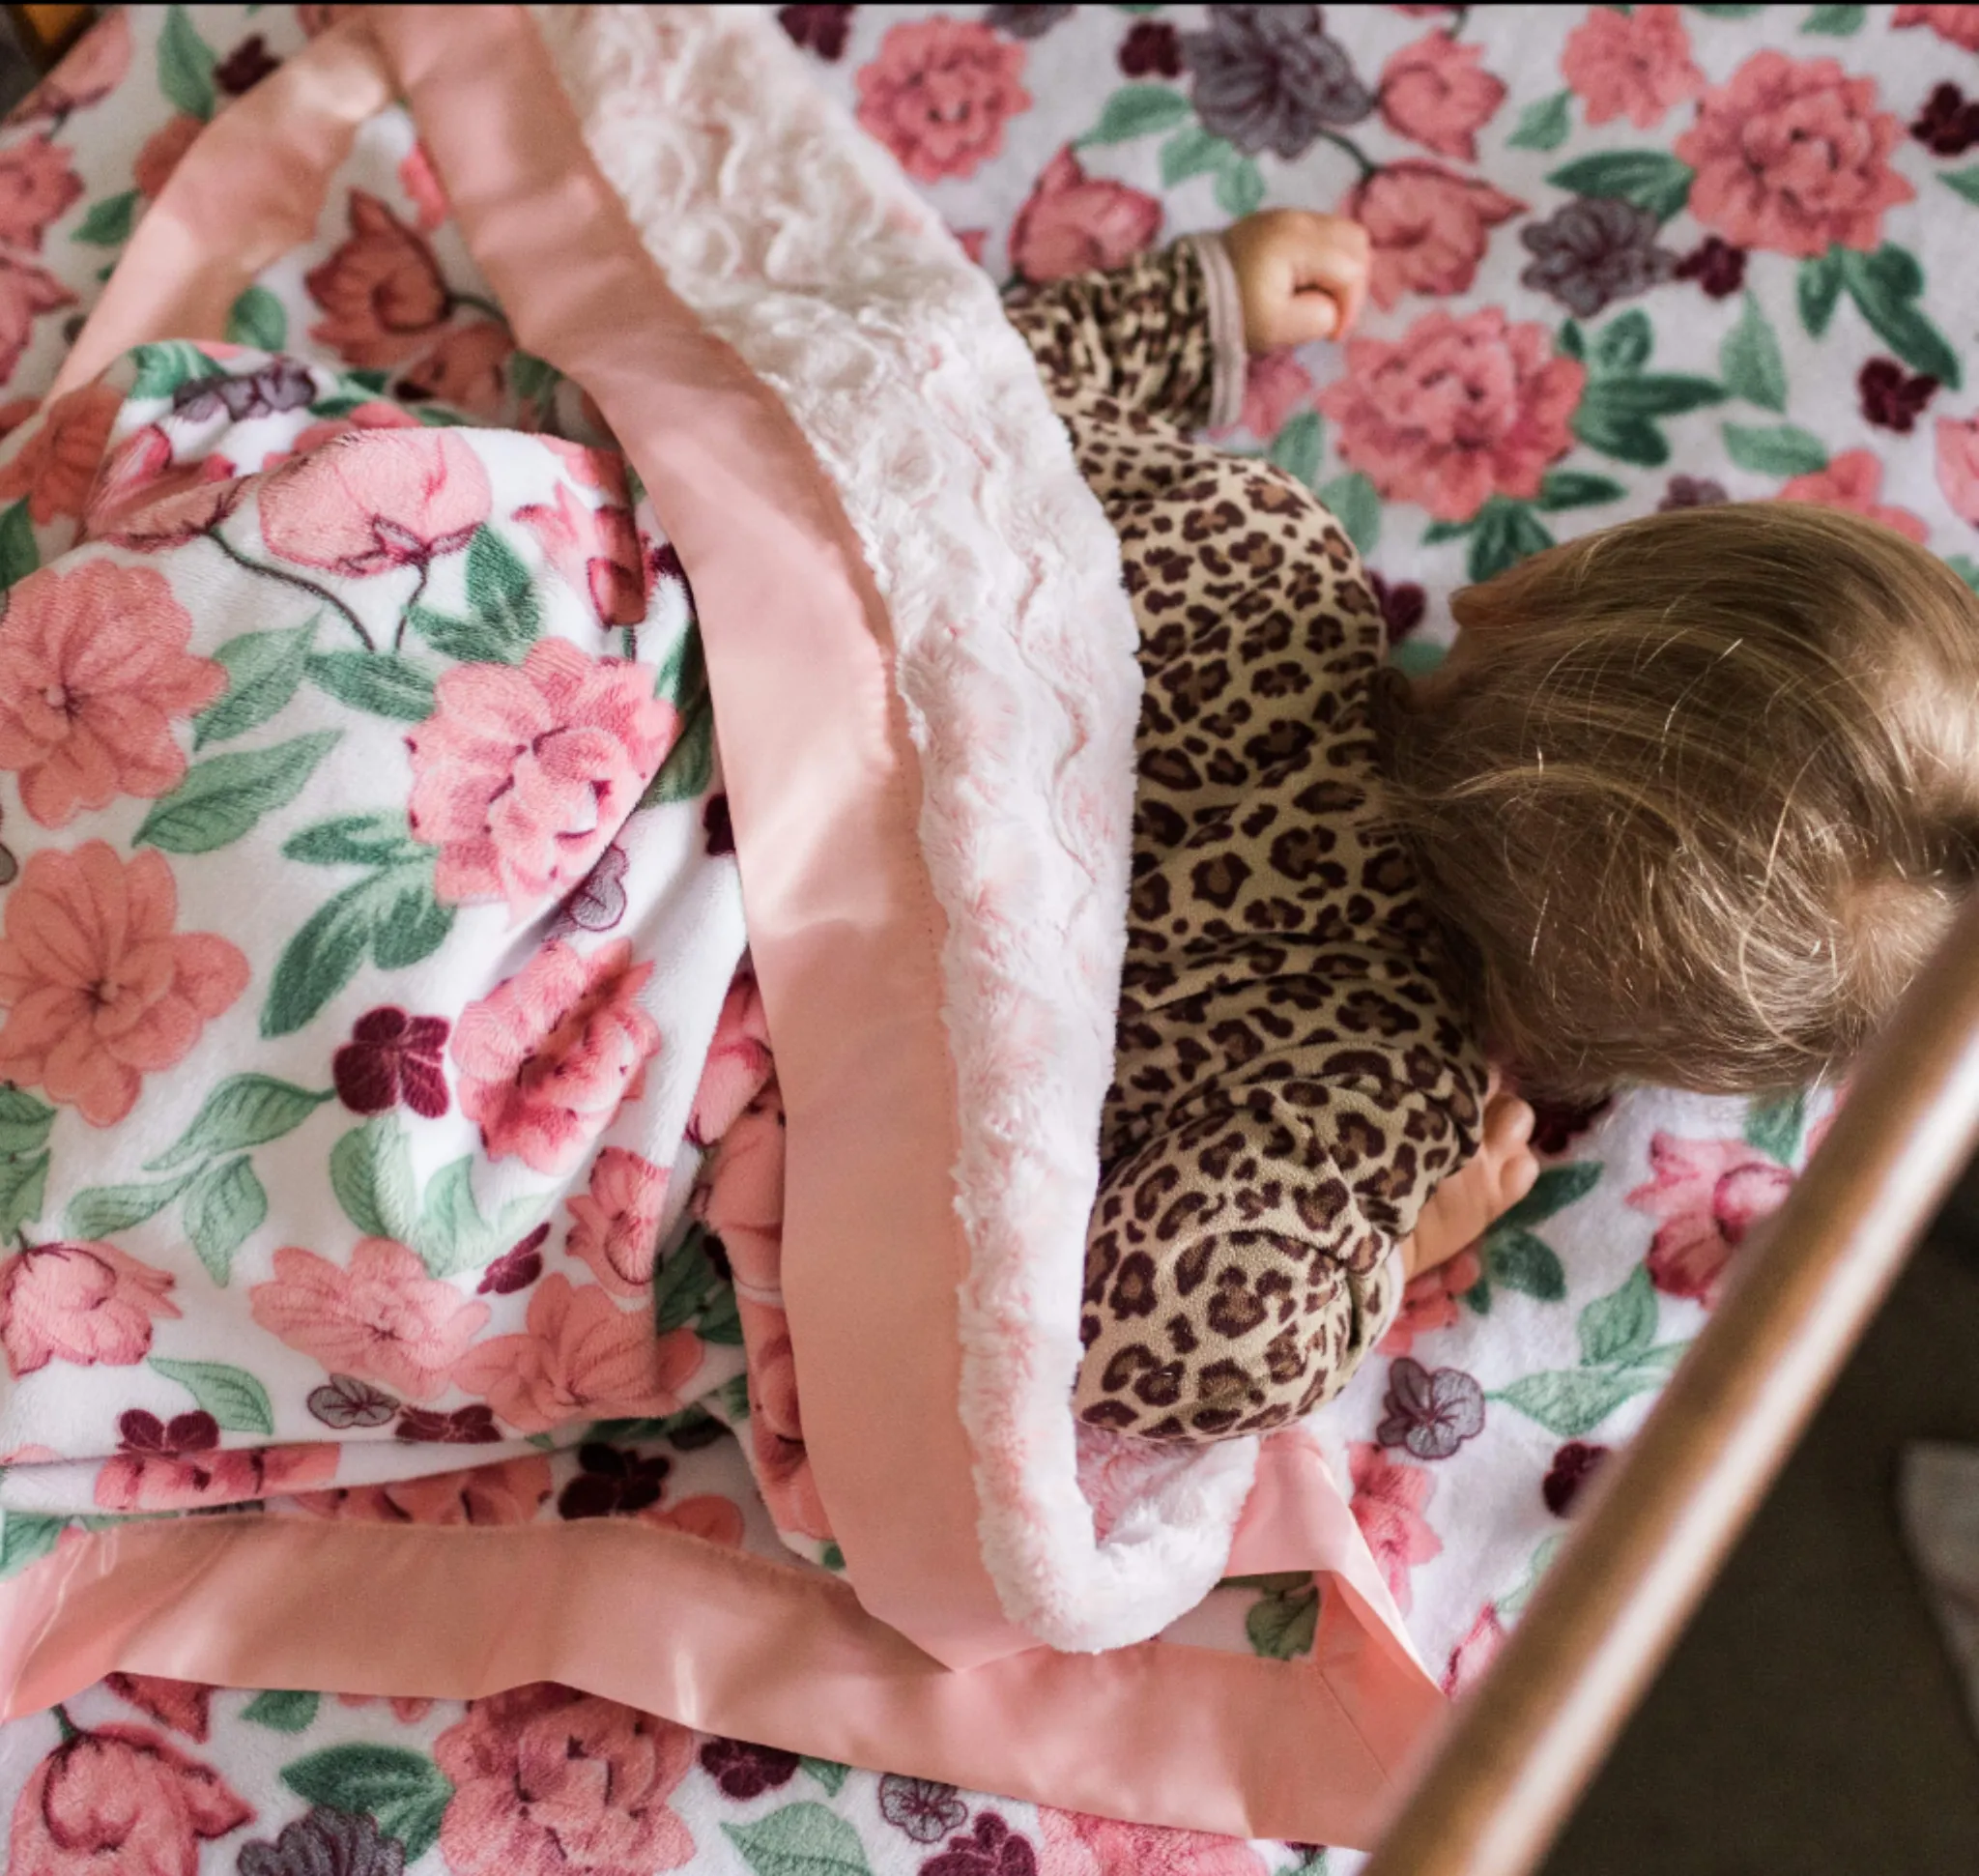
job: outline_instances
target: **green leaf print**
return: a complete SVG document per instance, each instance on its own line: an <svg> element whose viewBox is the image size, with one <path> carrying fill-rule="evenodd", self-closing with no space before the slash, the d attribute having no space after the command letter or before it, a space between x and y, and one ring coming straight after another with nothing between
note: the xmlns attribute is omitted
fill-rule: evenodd
<svg viewBox="0 0 1979 1876"><path fill-rule="evenodd" d="M543 404L553 396L557 388L562 381L560 373L544 360L519 349L510 355L507 366L508 386L516 397Z"/></svg>
<svg viewBox="0 0 1979 1876"><path fill-rule="evenodd" d="M1172 129L1190 120L1194 113L1185 95L1162 85L1131 84L1119 88L1109 97L1095 127L1076 141L1085 146L1110 144L1129 140L1156 131Z"/></svg>
<svg viewBox="0 0 1979 1876"><path fill-rule="evenodd" d="M1605 504L1624 498L1625 487L1609 476L1575 471L1549 471L1544 476L1536 505L1541 512L1557 512L1573 508Z"/></svg>
<svg viewBox="0 0 1979 1876"><path fill-rule="evenodd" d="M0 1578L12 1576L53 1550L62 1531L69 1521L66 1517L6 1510L0 1512Z"/></svg>
<svg viewBox="0 0 1979 1876"><path fill-rule="evenodd" d="M226 693L194 717L196 750L255 729L286 707L301 684L317 621L313 618L301 627L242 634L221 644L213 654L229 674Z"/></svg>
<svg viewBox="0 0 1979 1876"><path fill-rule="evenodd" d="M490 631L516 646L516 661L539 632L539 602L530 569L492 527L478 528L469 546L466 570L469 604Z"/></svg>
<svg viewBox="0 0 1979 1876"><path fill-rule="evenodd" d="M641 810L672 802L698 798L711 780L713 750L713 712L710 699L704 689L687 707L682 730L636 806Z"/></svg>
<svg viewBox="0 0 1979 1876"><path fill-rule="evenodd" d="M305 662L306 676L318 688L353 708L396 721L422 722L435 709L435 680L431 674L407 658L390 653L343 650L311 655Z"/></svg>
<svg viewBox="0 0 1979 1876"><path fill-rule="evenodd" d="M1651 151L1603 152L1577 159L1549 174L1545 180L1554 186L1582 195L1624 200L1648 210L1660 220L1666 220L1686 207L1695 172L1672 155Z"/></svg>
<svg viewBox="0 0 1979 1876"><path fill-rule="evenodd" d="M290 940L277 963L260 1023L261 1035L272 1040L305 1027L355 975L374 937L379 880L374 877L351 885L317 909Z"/></svg>
<svg viewBox="0 0 1979 1876"><path fill-rule="evenodd" d="M1692 10L1708 16L1727 19L1742 19L1762 14L1765 10L1764 4L1694 4Z"/></svg>
<svg viewBox="0 0 1979 1876"><path fill-rule="evenodd" d="M404 1846L406 1866L418 1862L438 1839L442 1819L455 1787L431 1759L405 1748L372 1744L350 1744L315 1752L283 1768L281 1781L310 1804L373 1817L383 1834L395 1838Z"/></svg>
<svg viewBox="0 0 1979 1876"><path fill-rule="evenodd" d="M40 1217L45 1198L45 1184L51 1156L44 1150L32 1156L11 1157L0 1161L0 1239L11 1239L29 1222Z"/></svg>
<svg viewBox="0 0 1979 1876"><path fill-rule="evenodd" d="M1907 251L1887 243L1869 256L1848 248L1830 249L1840 269L1840 282L1869 324L1903 361L1956 390L1962 384L1962 367L1957 354L1928 318L1913 303L1924 285L1921 268Z"/></svg>
<svg viewBox="0 0 1979 1876"><path fill-rule="evenodd" d="M828 1795L836 1796L843 1787L848 1775L848 1768L841 1763L807 1756L800 1759L800 1769L827 1791Z"/></svg>
<svg viewBox="0 0 1979 1876"><path fill-rule="evenodd" d="M1596 376L1636 374L1648 361L1653 349L1653 330L1647 314L1637 308L1619 316L1598 333L1587 358L1591 370Z"/></svg>
<svg viewBox="0 0 1979 1876"><path fill-rule="evenodd" d="M153 1355L147 1364L157 1372L188 1390L200 1409L211 1415L221 1429L269 1437L274 1432L272 1404L264 1385L245 1371L223 1364L171 1361Z"/></svg>
<svg viewBox="0 0 1979 1876"><path fill-rule="evenodd" d="M269 1207L267 1193L244 1154L200 1174L186 1194L183 1213L186 1230L207 1272L218 1286L228 1283L232 1259L242 1243L266 1221Z"/></svg>
<svg viewBox="0 0 1979 1876"><path fill-rule="evenodd" d="M1842 286L1842 275L1837 251L1831 247L1826 254L1802 260L1796 275L1796 299L1802 325L1811 336L1819 338L1824 334L1838 301Z"/></svg>
<svg viewBox="0 0 1979 1876"><path fill-rule="evenodd" d="M431 1275L441 1279L484 1266L535 1223L544 1206L544 1198L531 1194L507 1202L493 1222L484 1219L472 1189L473 1155L456 1160L441 1169L428 1184L412 1235L403 1239L419 1255Z"/></svg>
<svg viewBox="0 0 1979 1876"><path fill-rule="evenodd" d="M1750 472L1771 476L1790 476L1818 472L1830 460L1824 445L1806 431L1791 424L1759 428L1727 423L1721 426L1725 447L1732 463Z"/></svg>
<svg viewBox="0 0 1979 1876"><path fill-rule="evenodd" d="M1534 553L1555 545L1554 537L1538 520L1528 504L1494 497L1479 510L1472 535L1468 561L1469 577L1475 582L1484 582Z"/></svg>
<svg viewBox="0 0 1979 1876"><path fill-rule="evenodd" d="M1631 1371L1569 1370L1544 1371L1526 1376L1501 1391L1487 1395L1487 1399L1505 1401L1562 1438L1577 1438L1592 1430L1629 1398L1661 1386L1662 1375Z"/></svg>
<svg viewBox="0 0 1979 1876"><path fill-rule="evenodd" d="M1214 192L1218 208L1233 218L1241 218L1253 213L1262 205L1268 190L1257 162L1248 158L1242 158L1221 169L1217 178Z"/></svg>
<svg viewBox="0 0 1979 1876"><path fill-rule="evenodd" d="M1305 1576L1302 1586L1270 1591L1260 1598L1246 1616L1246 1633L1256 1655L1284 1661L1307 1654L1312 1647L1322 1595L1311 1577Z"/></svg>
<svg viewBox="0 0 1979 1876"><path fill-rule="evenodd" d="M183 4L168 6L158 47L158 82L160 91L177 111L207 121L214 115L216 99L215 78L215 55L199 35Z"/></svg>
<svg viewBox="0 0 1979 1876"><path fill-rule="evenodd" d="M1603 1174L1603 1165L1596 1160L1544 1168L1526 1196L1497 1220L1499 1228L1526 1227L1545 1222L1593 1190Z"/></svg>
<svg viewBox="0 0 1979 1876"><path fill-rule="evenodd" d="M416 1232L419 1213L418 1193L403 1125L394 1112L376 1116L342 1136L330 1152L330 1167L332 1190L347 1218L361 1234L409 1242Z"/></svg>
<svg viewBox="0 0 1979 1876"><path fill-rule="evenodd" d="M320 1696L317 1692L297 1690L268 1690L259 1693L244 1708L240 1717L244 1721L288 1734L301 1733L313 1722L320 1707Z"/></svg>
<svg viewBox="0 0 1979 1876"><path fill-rule="evenodd" d="M1940 172L1937 179L1970 203L1979 204L1979 164L1957 171Z"/></svg>
<svg viewBox="0 0 1979 1876"><path fill-rule="evenodd" d="M1720 374L1729 392L1771 412L1786 411L1788 387L1784 362L1778 340L1754 293L1749 289L1745 292L1741 318L1722 343L1719 356Z"/></svg>
<svg viewBox="0 0 1979 1876"><path fill-rule="evenodd" d="M1497 1226L1487 1232L1483 1245L1483 1263L1488 1278L1507 1289L1549 1302L1563 1300L1566 1293L1565 1274L1559 1257L1545 1242L1529 1231Z"/></svg>
<svg viewBox="0 0 1979 1876"><path fill-rule="evenodd" d="M1233 146L1198 124L1190 124L1180 130L1160 148L1160 175L1162 188L1168 189L1196 175L1218 172L1238 159Z"/></svg>
<svg viewBox="0 0 1979 1876"><path fill-rule="evenodd" d="M27 501L23 499L10 505L0 517L0 589L9 588L38 569L40 564L39 547L34 534Z"/></svg>
<svg viewBox="0 0 1979 1876"><path fill-rule="evenodd" d="M806 1802L784 1806L753 1824L722 1826L756 1876L872 1876L859 1836L853 1826L821 1804Z"/></svg>
<svg viewBox="0 0 1979 1876"><path fill-rule="evenodd" d="M1859 5L1823 5L1815 7L1800 30L1803 34L1841 37L1851 36L1860 30L1867 17L1867 7Z"/></svg>
<svg viewBox="0 0 1979 1876"><path fill-rule="evenodd" d="M1653 1341L1657 1316L1656 1299L1647 1267L1638 1264L1617 1290L1589 1304L1579 1317L1578 1328L1583 1363L1590 1367L1620 1367L1628 1365L1649 1348Z"/></svg>
<svg viewBox="0 0 1979 1876"><path fill-rule="evenodd" d="M736 1293L731 1284L722 1284L715 1288L703 1311L694 1320L695 1333L702 1342L715 1346L741 1347L743 1341Z"/></svg>
<svg viewBox="0 0 1979 1876"><path fill-rule="evenodd" d="M127 1230L150 1219L179 1197L192 1181L192 1171L156 1183L86 1188L72 1195L64 1212L64 1234L72 1239L100 1239Z"/></svg>
<svg viewBox="0 0 1979 1876"><path fill-rule="evenodd" d="M1382 506L1379 495L1370 479L1359 471L1334 478L1316 491L1320 500L1333 514L1352 541L1357 551L1364 557L1373 552L1379 541Z"/></svg>
<svg viewBox="0 0 1979 1876"><path fill-rule="evenodd" d="M1324 422L1316 411L1307 410L1298 413L1285 422L1273 440L1267 453L1269 461L1309 487L1313 485L1321 466L1324 443Z"/></svg>
<svg viewBox="0 0 1979 1876"><path fill-rule="evenodd" d="M164 341L137 346L131 355L135 371L129 394L134 401L168 397L192 379L213 375L219 367L191 345L182 341Z"/></svg>
<svg viewBox="0 0 1979 1876"><path fill-rule="evenodd" d="M278 960L261 1020L262 1035L272 1038L305 1027L351 980L368 949L381 969L399 969L432 956L451 931L456 909L439 904L433 893L433 853L401 835L388 817L359 816L318 824L292 837L283 851L318 863L341 863L360 852L372 858L379 870L342 890L318 909L289 942Z"/></svg>
<svg viewBox="0 0 1979 1876"><path fill-rule="evenodd" d="M1570 134L1572 124L1572 92L1563 90L1525 107L1508 141L1508 147L1549 152L1561 146Z"/></svg>
<svg viewBox="0 0 1979 1876"><path fill-rule="evenodd" d="M251 284L234 302L227 319L225 336L228 342L272 353L282 352L287 342L287 317L281 302L268 288Z"/></svg>
<svg viewBox="0 0 1979 1876"><path fill-rule="evenodd" d="M708 1248L710 1234L699 1224L692 1226L678 1247L662 1260L655 1275L653 1290L655 1335L663 1335L688 1324L703 1311L719 1281Z"/></svg>
<svg viewBox="0 0 1979 1876"><path fill-rule="evenodd" d="M70 238L77 244L106 247L121 246L129 237L144 198L135 188L105 198L93 206Z"/></svg>
<svg viewBox="0 0 1979 1876"><path fill-rule="evenodd" d="M1946 558L1946 565L1975 592L1979 592L1979 563L1965 556L1951 556Z"/></svg>
<svg viewBox="0 0 1979 1876"><path fill-rule="evenodd" d="M429 851L412 839L404 813L371 813L334 818L299 830L284 843L284 856L309 864L377 866L416 860ZM373 654L356 653L359 658Z"/></svg>
<svg viewBox="0 0 1979 1876"><path fill-rule="evenodd" d="M410 867L391 876L385 883L392 888L391 897L383 898L374 918L372 955L380 969L400 969L421 962L439 949L452 930L456 908L441 904L434 895L430 863L415 873Z"/></svg>
<svg viewBox="0 0 1979 1876"><path fill-rule="evenodd" d="M13 1084L0 1083L0 1155L12 1156L35 1152L45 1144L56 1115L56 1109Z"/></svg>
<svg viewBox="0 0 1979 1876"><path fill-rule="evenodd" d="M1806 1117L1807 1098L1805 1091L1796 1091L1773 1101L1755 1103L1748 1109L1742 1135L1747 1144L1782 1165L1791 1165L1801 1141Z"/></svg>
<svg viewBox="0 0 1979 1876"><path fill-rule="evenodd" d="M222 755L193 765L176 790L156 803L134 836L134 845L152 845L171 852L186 854L210 852L243 838L264 815L289 803L301 793L318 764L340 737L341 731L309 732L272 748Z"/></svg>

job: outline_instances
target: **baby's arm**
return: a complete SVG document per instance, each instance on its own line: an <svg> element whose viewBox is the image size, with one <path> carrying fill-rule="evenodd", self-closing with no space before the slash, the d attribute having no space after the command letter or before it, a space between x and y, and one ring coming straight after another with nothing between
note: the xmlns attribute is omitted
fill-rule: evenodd
<svg viewBox="0 0 1979 1876"><path fill-rule="evenodd" d="M1219 236L1196 236L1111 270L1017 289L1006 300L1006 312L1032 349L1056 402L1084 409L1096 398L1190 429L1234 423L1241 409L1248 355L1335 335L1351 324L1364 297L1368 250L1364 232L1349 220L1299 211L1270 211L1245 218Z"/></svg>

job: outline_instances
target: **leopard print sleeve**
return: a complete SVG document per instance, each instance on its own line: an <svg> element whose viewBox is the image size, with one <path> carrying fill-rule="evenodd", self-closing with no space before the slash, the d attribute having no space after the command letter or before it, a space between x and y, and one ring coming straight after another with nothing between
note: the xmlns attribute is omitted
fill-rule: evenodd
<svg viewBox="0 0 1979 1876"><path fill-rule="evenodd" d="M1236 421L1245 367L1235 280L1219 242L1193 237L1115 269L1016 289L1005 300L1006 313L1032 349L1048 390L1064 415L1133 412L1188 430Z"/></svg>

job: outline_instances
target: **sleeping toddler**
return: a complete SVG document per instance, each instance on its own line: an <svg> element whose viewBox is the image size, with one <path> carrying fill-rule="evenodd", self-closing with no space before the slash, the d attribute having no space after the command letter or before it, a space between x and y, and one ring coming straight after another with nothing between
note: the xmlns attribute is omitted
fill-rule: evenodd
<svg viewBox="0 0 1979 1876"><path fill-rule="evenodd" d="M1461 636L1442 668L1412 684L1387 666L1383 616L1352 544L1322 504L1289 474L1192 440L1238 415L1248 354L1339 334L1360 309L1368 259L1362 231L1341 218L1276 210L1104 274L1018 290L1008 302L1120 539L1144 674L1129 928L1113 1081L1102 1118L1102 1183L1089 1233L1076 1410L1090 1425L1155 1439L1201 1440L1262 1431L1307 1414L1337 1392L1391 1322L1410 1276L1452 1256L1533 1184L1532 1110L1510 1089L1581 1097L1635 1081L1725 1094L1781 1089L1836 1070L1879 1024L1945 926L1979 855L1979 600L1927 551L1868 521L1797 505L1740 505L1660 513L1551 549L1452 600Z"/></svg>

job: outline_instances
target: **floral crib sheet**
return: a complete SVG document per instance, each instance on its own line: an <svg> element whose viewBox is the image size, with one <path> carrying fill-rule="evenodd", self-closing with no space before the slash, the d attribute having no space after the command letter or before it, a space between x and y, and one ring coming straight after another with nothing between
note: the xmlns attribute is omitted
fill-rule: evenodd
<svg viewBox="0 0 1979 1876"><path fill-rule="evenodd" d="M1979 519L1979 420L1964 382L1979 133L1979 10L1956 7L1320 8L800 6L780 14L833 86L997 277L1050 277L1270 203L1349 208L1375 238L1374 306L1347 348L1260 362L1233 447L1259 448L1319 487L1376 570L1401 659L1428 662L1448 631L1448 592L1565 534L1664 505L1756 496L1824 502L1877 514L1979 579L1965 531ZM302 1692L248 1695L119 1677L51 1717L0 1729L12 1858L23 1869L390 1870L849 1869L965 1876L1171 1868L1194 1875L1350 1866L1350 1856L1133 1830L692 1735L603 1701L535 1688L474 1704L358 1706ZM1780 1202L1820 1126L1822 1099L1755 1106L1648 1094L1600 1111L1543 1115L1541 1186L1469 1255L1431 1278L1324 1429L1420 1649L1454 1690L1484 1663L1544 1565L1584 1481L1634 1428L1702 1318L1744 1232ZM333 8L142 8L87 43L5 135L0 363L16 420L46 385L109 263L200 123L321 26ZM360 143L339 216L240 303L237 333L502 422L572 394L510 346L406 138ZM378 1487L378 1516L662 1515L688 1500L723 1499L752 1544L772 1542L738 1444L703 1417L682 1426L619 1425L470 1482ZM1302 1577L1260 1580L1218 1601L1260 1652L1290 1658L1310 1645L1319 1593Z"/></svg>

